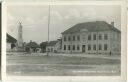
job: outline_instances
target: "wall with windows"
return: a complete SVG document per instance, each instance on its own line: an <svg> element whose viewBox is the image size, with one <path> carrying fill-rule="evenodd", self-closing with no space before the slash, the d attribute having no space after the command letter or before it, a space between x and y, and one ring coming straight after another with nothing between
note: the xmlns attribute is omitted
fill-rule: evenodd
<svg viewBox="0 0 128 82"><path fill-rule="evenodd" d="M98 54L108 54L110 51L110 37L109 39L110 35L110 31L101 31L99 32L92 32L88 33L87 46L87 51L86 49L87 53L88 53L91 54L89 53Z"/></svg>
<svg viewBox="0 0 128 82"><path fill-rule="evenodd" d="M112 52L116 51L120 51L120 34L116 32L110 31L99 31L97 32L83 32L79 33L67 34L63 34L62 37L62 52L71 53L75 53L77 52L81 53L96 54L110 54Z"/></svg>
<svg viewBox="0 0 128 82"><path fill-rule="evenodd" d="M62 37L62 52L71 53L81 52L81 33L74 33L72 34L63 34Z"/></svg>

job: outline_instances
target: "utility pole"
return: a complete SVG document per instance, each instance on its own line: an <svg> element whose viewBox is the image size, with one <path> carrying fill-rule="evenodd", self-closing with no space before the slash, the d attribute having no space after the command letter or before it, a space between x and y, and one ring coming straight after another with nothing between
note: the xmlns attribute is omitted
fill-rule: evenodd
<svg viewBox="0 0 128 82"><path fill-rule="evenodd" d="M50 5L49 3L49 7L48 16L48 46L49 44L49 33L50 21ZM49 48L47 51L47 57L49 54Z"/></svg>

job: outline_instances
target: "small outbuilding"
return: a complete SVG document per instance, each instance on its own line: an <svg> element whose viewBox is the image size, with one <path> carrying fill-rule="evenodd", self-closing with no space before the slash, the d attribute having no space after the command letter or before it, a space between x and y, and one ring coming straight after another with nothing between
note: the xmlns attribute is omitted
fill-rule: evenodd
<svg viewBox="0 0 128 82"><path fill-rule="evenodd" d="M6 46L6 50L9 51L16 51L17 50L16 46L17 40L13 37L7 33L7 37L6 42L7 42Z"/></svg>

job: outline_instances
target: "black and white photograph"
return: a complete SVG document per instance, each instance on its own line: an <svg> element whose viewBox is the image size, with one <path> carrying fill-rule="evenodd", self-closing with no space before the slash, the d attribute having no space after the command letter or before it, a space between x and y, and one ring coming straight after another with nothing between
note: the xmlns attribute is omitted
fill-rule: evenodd
<svg viewBox="0 0 128 82"><path fill-rule="evenodd" d="M25 5L21 5L8 5L6 10L7 14L7 18L6 45L6 74L9 76L120 76L121 74L121 5Z"/></svg>

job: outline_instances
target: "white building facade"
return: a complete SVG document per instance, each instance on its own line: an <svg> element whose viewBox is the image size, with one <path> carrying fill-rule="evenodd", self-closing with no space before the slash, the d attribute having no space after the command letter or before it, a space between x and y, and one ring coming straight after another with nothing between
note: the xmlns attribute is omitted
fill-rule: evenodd
<svg viewBox="0 0 128 82"><path fill-rule="evenodd" d="M62 33L62 52L65 53L78 53L95 54L111 54L109 55L116 54L120 54L121 48L121 34L119 30L114 27L114 26L103 21L94 21L96 22L92 22L82 23L78 24L70 28Z"/></svg>

